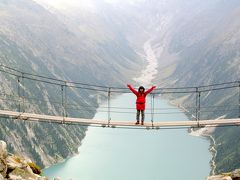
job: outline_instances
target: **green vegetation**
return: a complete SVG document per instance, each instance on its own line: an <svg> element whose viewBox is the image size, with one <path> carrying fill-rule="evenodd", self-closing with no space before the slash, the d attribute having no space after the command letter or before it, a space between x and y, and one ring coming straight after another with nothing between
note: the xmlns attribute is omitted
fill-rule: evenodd
<svg viewBox="0 0 240 180"><path fill-rule="evenodd" d="M28 164L32 170L34 174L36 174L40 175L42 172L40 167L34 163L30 162L28 162Z"/></svg>

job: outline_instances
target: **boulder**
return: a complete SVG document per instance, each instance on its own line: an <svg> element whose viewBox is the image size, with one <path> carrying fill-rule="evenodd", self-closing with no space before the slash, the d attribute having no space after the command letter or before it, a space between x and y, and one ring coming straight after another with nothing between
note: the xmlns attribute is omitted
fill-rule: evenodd
<svg viewBox="0 0 240 180"><path fill-rule="evenodd" d="M0 159L0 172L4 171L4 170L6 167L6 165L2 159Z"/></svg>
<svg viewBox="0 0 240 180"><path fill-rule="evenodd" d="M233 180L240 180L240 169L237 169L233 171L231 176Z"/></svg>
<svg viewBox="0 0 240 180"><path fill-rule="evenodd" d="M8 154L7 149L7 145L4 141L0 141L0 158L2 159L6 158Z"/></svg>
<svg viewBox="0 0 240 180"><path fill-rule="evenodd" d="M213 176L207 177L207 179L205 180L231 180L233 179L229 176L221 175L216 175L218 176Z"/></svg>
<svg viewBox="0 0 240 180"><path fill-rule="evenodd" d="M0 180L4 180L4 178L0 173Z"/></svg>
<svg viewBox="0 0 240 180"><path fill-rule="evenodd" d="M28 166L26 162L25 163L24 159L18 156L12 155L14 156L8 156L6 159L6 163L9 169L21 168L22 169L27 167Z"/></svg>
<svg viewBox="0 0 240 180"><path fill-rule="evenodd" d="M5 142L4 141L0 141L0 180L2 180L6 179L7 176L9 178L7 179L18 180L48 180L48 178L40 176L41 172L41 169L29 159L19 156L8 154L7 150L7 146Z"/></svg>
<svg viewBox="0 0 240 180"><path fill-rule="evenodd" d="M7 167L4 159L0 159L0 174L2 177L6 177L7 169ZM1 178L0 177L0 179L1 179Z"/></svg>
<svg viewBox="0 0 240 180"><path fill-rule="evenodd" d="M16 168L9 174L9 178L11 179L22 180L37 180L41 178L41 176L31 173L23 169L16 167L18 168Z"/></svg>

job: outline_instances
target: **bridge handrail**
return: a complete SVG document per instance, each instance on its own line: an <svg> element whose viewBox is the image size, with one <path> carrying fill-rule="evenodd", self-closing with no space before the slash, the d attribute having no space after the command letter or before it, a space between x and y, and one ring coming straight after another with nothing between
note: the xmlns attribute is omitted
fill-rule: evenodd
<svg viewBox="0 0 240 180"><path fill-rule="evenodd" d="M111 91L111 92L120 93L129 93L128 88L124 87L120 87L106 86L90 84L86 83L69 81L45 76L26 72L21 71L15 68L10 67L3 64L0 64L1 69L0 70L2 72L10 74L17 77L22 76L27 79L55 85L63 85L68 87L72 87L82 89L96 91L108 92L110 87ZM179 93L192 93L196 92L196 88L198 92L204 92L223 89L230 88L238 87L240 83L240 79L235 81L227 82L213 84L205 85L194 86L178 87L165 87L159 88L159 87L156 89L154 94ZM167 90L189 90L187 91L165 91ZM13 73L5 70L3 69L7 69L16 73ZM209 88L211 87L216 87L218 88ZM219 87L220 86L225 86L223 87ZM18 73L20 74L15 74ZM41 79L36 79L39 78ZM80 85L82 86L77 86ZM226 86L229 85L231 86ZM209 89L204 89L207 88Z"/></svg>

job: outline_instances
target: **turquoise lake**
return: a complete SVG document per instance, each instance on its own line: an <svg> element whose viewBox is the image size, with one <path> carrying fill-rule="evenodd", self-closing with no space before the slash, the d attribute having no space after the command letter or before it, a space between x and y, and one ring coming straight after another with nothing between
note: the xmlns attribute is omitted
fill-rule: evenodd
<svg viewBox="0 0 240 180"><path fill-rule="evenodd" d="M191 136L186 129L170 129L150 130L142 129L142 130L110 128L103 128L89 127L85 138L79 148L79 154L66 160L62 163L50 167L44 170L44 175L52 179L57 176L62 180L151 180L204 180L210 171L210 166L209 162L212 156L209 150L210 141L207 138ZM112 111L122 111L117 113L111 113L111 120L126 120L135 121L135 95L131 94L124 94L117 97L111 101L111 106L116 107L124 107L121 110L117 109L112 109ZM163 110L155 110L154 121L168 121L187 120L187 116L180 110L176 109L165 100L157 97L154 104L155 108L166 108ZM107 119L107 112L101 112L101 107L94 118L99 119ZM146 121L151 121L151 114L146 114ZM147 104L147 109L151 106L151 101L148 97ZM134 108L132 109L124 109L125 108ZM175 114L167 114L173 112ZM147 113L151 111L146 110ZM122 113L123 111L128 113Z"/></svg>

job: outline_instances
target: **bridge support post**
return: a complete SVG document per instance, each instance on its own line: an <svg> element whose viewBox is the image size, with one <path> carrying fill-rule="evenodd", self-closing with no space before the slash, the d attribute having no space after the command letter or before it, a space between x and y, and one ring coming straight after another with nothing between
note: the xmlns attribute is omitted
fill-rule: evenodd
<svg viewBox="0 0 240 180"><path fill-rule="evenodd" d="M111 88L109 88L108 91L108 128L110 126L111 116L111 106L110 108L111 104Z"/></svg>
<svg viewBox="0 0 240 180"><path fill-rule="evenodd" d="M198 124L199 126L199 122L201 113L201 91L199 91L198 94Z"/></svg>
<svg viewBox="0 0 240 180"><path fill-rule="evenodd" d="M151 116L152 130L154 127L154 123L153 125L154 121L154 97L155 99L154 94L151 94Z"/></svg>
<svg viewBox="0 0 240 180"><path fill-rule="evenodd" d="M23 88L22 93L22 104L23 102L22 107L22 111L24 114L25 110L25 90L24 77L24 73L22 73L22 90ZM20 82L20 84L21 84L21 83Z"/></svg>
<svg viewBox="0 0 240 180"><path fill-rule="evenodd" d="M67 117L66 110L66 90L67 86L66 81L64 85L61 85L61 93L62 99L61 97L62 101L62 109L63 123L65 123L65 117Z"/></svg>
<svg viewBox="0 0 240 180"><path fill-rule="evenodd" d="M201 90L200 92L198 87L196 87L196 120L198 123L198 127L199 125L200 115L200 111L201 105L200 107L201 101L200 102L201 95Z"/></svg>
<svg viewBox="0 0 240 180"><path fill-rule="evenodd" d="M240 82L238 82L238 111L239 109L238 114L238 118L240 118Z"/></svg>
<svg viewBox="0 0 240 180"><path fill-rule="evenodd" d="M68 88L67 83L65 80L64 89L64 105L65 117L68 117L67 108L67 86Z"/></svg>
<svg viewBox="0 0 240 180"><path fill-rule="evenodd" d="M18 112L22 111L21 110L21 98L20 85L20 78L21 77L17 76L17 85L18 99Z"/></svg>
<svg viewBox="0 0 240 180"><path fill-rule="evenodd" d="M196 86L196 94L195 101L196 99L195 106L195 119L197 122L198 118L198 89Z"/></svg>

